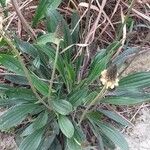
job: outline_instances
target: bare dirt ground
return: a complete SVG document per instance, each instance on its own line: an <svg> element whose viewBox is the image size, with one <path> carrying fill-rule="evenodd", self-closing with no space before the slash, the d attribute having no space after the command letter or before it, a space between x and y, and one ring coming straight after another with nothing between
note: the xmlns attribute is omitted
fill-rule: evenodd
<svg viewBox="0 0 150 150"><path fill-rule="evenodd" d="M137 106L137 110L136 112L131 119L131 121L134 125L135 126L126 129L124 133L125 136L129 144L130 150L150 150L150 108L150 104L144 104ZM150 71L150 49L148 52L137 57L127 70L125 74L138 71ZM0 133L0 150L17 150L17 147L15 143L14 138L12 135L4 133ZM0 109L0 115L2 114L3 110ZM134 107L133 108L134 110Z"/></svg>

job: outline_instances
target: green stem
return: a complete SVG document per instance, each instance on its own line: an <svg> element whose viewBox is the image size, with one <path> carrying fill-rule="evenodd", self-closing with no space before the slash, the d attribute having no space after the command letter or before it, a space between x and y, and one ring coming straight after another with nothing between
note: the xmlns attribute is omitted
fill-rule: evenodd
<svg viewBox="0 0 150 150"><path fill-rule="evenodd" d="M19 63L20 61L20 65L21 65L26 77L33 92L38 100L50 110L52 109L44 102L36 91L36 90L32 82L32 80L28 70L25 65L18 51L14 46L10 39L6 36L5 36L3 31L0 30L0 34L11 48L15 54L18 58Z"/></svg>
<svg viewBox="0 0 150 150"><path fill-rule="evenodd" d="M53 69L50 82L49 88L48 99L49 104L50 102L50 98L52 90L52 87L54 79L56 68L58 57L59 52L59 48L60 42L58 42L56 50L55 58L54 62Z"/></svg>
<svg viewBox="0 0 150 150"><path fill-rule="evenodd" d="M80 125L85 116L92 105L93 105L98 101L96 100L101 100L105 94L105 93L107 90L105 85L100 92L94 99L86 108L83 112L79 121L78 125Z"/></svg>

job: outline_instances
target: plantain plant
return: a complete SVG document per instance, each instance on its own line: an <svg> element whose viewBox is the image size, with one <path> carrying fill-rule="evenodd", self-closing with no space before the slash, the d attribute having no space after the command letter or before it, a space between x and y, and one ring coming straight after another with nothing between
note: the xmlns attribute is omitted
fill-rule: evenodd
<svg viewBox="0 0 150 150"><path fill-rule="evenodd" d="M9 108L4 114L0 116L0 130L4 132L9 130L14 129L16 137L16 142L20 150L83 150L98 149L103 150L108 148L112 150L117 146L124 150L129 150L128 145L122 134L118 130L119 127L132 125L127 120L114 111L108 110L106 106L111 104L118 106L126 105L128 106L150 101L150 94L143 91L143 89L150 86L150 72L140 72L123 76L119 73L129 54L135 52L135 49L128 47L119 55L112 60L113 56L122 43L118 39L112 43L105 49L98 49L96 54L92 58L88 65L85 76L81 78L80 73L84 58L84 54L77 56L77 46L74 45L79 42L80 27L76 25L80 16L74 11L69 25L62 16L56 9L61 1L58 0L48 5L48 0L41 1L36 12L33 22L34 28L41 19L45 18L45 23L47 27L47 33L38 37L33 43L25 42L14 36L12 41L7 34L1 34L3 38L3 42L11 48L12 52L8 54L0 53L0 65L7 69L1 74L7 82L0 84L0 107ZM92 137L97 138L92 143ZM108 121L110 119L115 122Z"/></svg>

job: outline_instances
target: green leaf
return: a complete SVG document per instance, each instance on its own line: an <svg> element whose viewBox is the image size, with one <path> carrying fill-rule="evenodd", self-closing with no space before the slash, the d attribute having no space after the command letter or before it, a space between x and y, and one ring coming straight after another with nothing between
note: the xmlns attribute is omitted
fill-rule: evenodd
<svg viewBox="0 0 150 150"><path fill-rule="evenodd" d="M37 39L37 44L40 45L45 45L47 43L51 43L58 44L60 40L60 39L55 36L55 33L47 33L49 34L45 34L41 36Z"/></svg>
<svg viewBox="0 0 150 150"><path fill-rule="evenodd" d="M63 42L60 43L60 48L63 49L71 45L72 43L72 37L71 37L69 28L67 23L60 14L57 10L48 9L47 13L46 14L48 25L47 23L48 30L49 32L53 32L54 34L54 32L59 30L62 34L63 32ZM68 48L70 49L66 49L68 50L64 52L66 53L63 53L63 59L67 61L67 62L71 62L71 53L72 47ZM55 27L59 27L58 29ZM52 21L49 21L50 20Z"/></svg>
<svg viewBox="0 0 150 150"><path fill-rule="evenodd" d="M67 98L70 103L71 103L74 108L78 107L80 105L85 102L86 98L85 100L87 93L87 89L86 88L82 88L82 89L79 90L79 89L76 90L71 92L68 96L68 98Z"/></svg>
<svg viewBox="0 0 150 150"><path fill-rule="evenodd" d="M26 77L25 77L21 75L12 74L10 75L5 75L4 78L12 83L16 84L25 85L29 85L28 81L27 81Z"/></svg>
<svg viewBox="0 0 150 150"><path fill-rule="evenodd" d="M47 9L46 13L46 17L47 23L48 32L53 33L54 33L58 24L58 22L63 20L63 18L57 10L53 9Z"/></svg>
<svg viewBox="0 0 150 150"><path fill-rule="evenodd" d="M126 87L121 87L119 86L113 93L113 95L111 95L111 93L110 92L108 96L118 96L126 97L138 99L149 99L150 97L150 93L147 92L142 88Z"/></svg>
<svg viewBox="0 0 150 150"><path fill-rule="evenodd" d="M8 101L8 105L22 103L30 103L35 101L36 99L35 95L33 93L30 89L22 88L21 87L19 88L12 87L6 84L1 84L0 87L0 92L2 95L1 100L3 96L4 100L6 100L6 105ZM1 102L0 104L1 106Z"/></svg>
<svg viewBox="0 0 150 150"><path fill-rule="evenodd" d="M126 121L128 120L124 118L120 115L115 112L101 109L98 109L98 113L99 112L103 114L109 118L110 118L119 123L125 126L130 126L131 125L129 121Z"/></svg>
<svg viewBox="0 0 150 150"><path fill-rule="evenodd" d="M21 143L19 147L19 150L37 150L38 147L41 141L44 131L44 129L42 128L38 130L27 136Z"/></svg>
<svg viewBox="0 0 150 150"><path fill-rule="evenodd" d="M77 142L76 139L72 138L71 139L67 139L67 150L82 150L80 143Z"/></svg>
<svg viewBox="0 0 150 150"><path fill-rule="evenodd" d="M38 54L38 51L37 50L33 45L28 42L22 41L16 37L15 36L15 40L17 48L22 52L27 54L33 57L34 58L36 58Z"/></svg>
<svg viewBox="0 0 150 150"><path fill-rule="evenodd" d="M37 100L35 96L31 90L30 89L20 88L15 88L9 87L5 89L1 89L0 96L1 94L0 99L0 106L10 106L23 103L32 103L36 101ZM3 87L3 85L0 86Z"/></svg>
<svg viewBox="0 0 150 150"><path fill-rule="evenodd" d="M40 69L41 63L40 57L38 56L32 61L34 62L32 62L35 68Z"/></svg>
<svg viewBox="0 0 150 150"><path fill-rule="evenodd" d="M75 80L75 72L72 64L65 61L64 62L65 66L66 70L65 68L66 72L66 79L69 85L70 85L70 89L72 89L73 84Z"/></svg>
<svg viewBox="0 0 150 150"><path fill-rule="evenodd" d="M95 90L94 92L90 92L85 99L87 100L85 102L84 105L87 105L91 103L92 100L93 102L93 100L98 94Z"/></svg>
<svg viewBox="0 0 150 150"><path fill-rule="evenodd" d="M62 132L67 138L71 138L74 134L74 127L72 123L66 116L60 115L58 119L58 123L60 128Z"/></svg>
<svg viewBox="0 0 150 150"><path fill-rule="evenodd" d="M103 122L99 121L99 120L94 118L90 116L88 117L90 121L95 123L99 128L100 132L108 137L111 141L117 145L123 150L129 150L128 144L121 133L113 127L108 125Z"/></svg>
<svg viewBox="0 0 150 150"><path fill-rule="evenodd" d="M115 41L109 45L106 50L106 52L110 57L117 51L115 50L119 50L117 49L121 46L121 42L119 41Z"/></svg>
<svg viewBox="0 0 150 150"><path fill-rule="evenodd" d="M51 0L52 2L49 6L49 8L54 9L56 9L60 4L62 0Z"/></svg>
<svg viewBox="0 0 150 150"><path fill-rule="evenodd" d="M54 141L54 140L56 136L54 133L53 135L45 136L47 137L43 138L38 148L36 149L39 150L49 150L50 147Z"/></svg>
<svg viewBox="0 0 150 150"><path fill-rule="evenodd" d="M45 96L47 96L49 91L49 87L48 84L47 84L44 82L38 79L38 77L34 75L30 76L32 77L32 81L35 87L39 92Z"/></svg>
<svg viewBox="0 0 150 150"><path fill-rule="evenodd" d="M64 34L64 41L61 46L62 50L63 49L71 45L72 43L72 36L70 35L70 31L67 23L60 14L57 10L52 9L48 9L46 13L47 23L48 31L51 32L55 32L56 28L60 22L61 20L62 24L63 27L61 27L63 31L62 31ZM71 59L70 55L69 55L71 50L73 49L71 48L69 49L65 52L65 56L66 54L68 55L64 57L66 57L65 60L66 58L69 62Z"/></svg>
<svg viewBox="0 0 150 150"><path fill-rule="evenodd" d="M8 70L20 75L24 75L24 71L23 71L21 66L18 60L16 60L18 59L12 56L13 55L1 54L0 57L0 64L4 66L4 68L5 66L7 70L8 68Z"/></svg>
<svg viewBox="0 0 150 150"><path fill-rule="evenodd" d="M0 3L3 8L6 6L6 0L0 0Z"/></svg>
<svg viewBox="0 0 150 150"><path fill-rule="evenodd" d="M62 150L62 147L58 139L56 137L53 143L52 143L49 149L50 150Z"/></svg>
<svg viewBox="0 0 150 150"><path fill-rule="evenodd" d="M8 11L5 7L6 7L6 2L9 3L5 0L0 0L0 6L2 6L3 8L2 12L6 15L4 16L8 16Z"/></svg>
<svg viewBox="0 0 150 150"><path fill-rule="evenodd" d="M77 125L77 124L75 121L74 124L73 124L75 129L73 138L74 138L76 142L80 145L81 144L85 142L86 140L86 136L83 131L81 127L82 126ZM79 144L79 143L80 143L80 144Z"/></svg>
<svg viewBox="0 0 150 150"><path fill-rule="evenodd" d="M102 100L101 99L101 103L105 103L117 105L133 105L141 103L150 101L150 98L139 98L141 99L137 98L128 97L118 96L115 96L111 97L107 97Z"/></svg>
<svg viewBox="0 0 150 150"><path fill-rule="evenodd" d="M71 28L72 30L74 29L74 31L72 31L72 39L73 39L73 43L75 43L78 42L79 39L79 29L80 27L79 27L79 24L76 26L77 23L77 24L80 18L78 12L75 11L75 12L73 12L72 16L71 16ZM75 29L74 28L75 28Z"/></svg>
<svg viewBox="0 0 150 150"><path fill-rule="evenodd" d="M68 115L71 111L72 113L72 107L71 103L65 100L53 100L52 102L52 106L54 110L63 115Z"/></svg>
<svg viewBox="0 0 150 150"><path fill-rule="evenodd" d="M13 107L12 107L5 113L1 116L0 117L0 130L3 130L8 129L17 125L21 123L29 113L33 112L34 110L38 108L38 105L32 104L24 104L20 105L17 105Z"/></svg>
<svg viewBox="0 0 150 150"><path fill-rule="evenodd" d="M91 83L92 82L100 76L102 71L106 68L106 65L108 62L107 56L106 56L102 58L101 59L101 54L99 58L95 58L92 64L91 65L89 74L87 80L87 84Z"/></svg>
<svg viewBox="0 0 150 150"><path fill-rule="evenodd" d="M47 122L48 118L48 113L46 112L42 113L40 113L34 122L27 127L23 132L21 135L22 136L26 136L33 133L34 132L39 129L45 126Z"/></svg>
<svg viewBox="0 0 150 150"><path fill-rule="evenodd" d="M123 78L120 80L119 85L121 87L136 87L134 88L138 87L142 87L149 86L150 84L150 72L138 72L140 73L135 73L127 76Z"/></svg>
<svg viewBox="0 0 150 150"><path fill-rule="evenodd" d="M92 68L103 59L106 55L106 49L101 49L100 51L99 49L95 56L92 62L91 67Z"/></svg>
<svg viewBox="0 0 150 150"><path fill-rule="evenodd" d="M2 6L6 4L6 0L0 0L0 3Z"/></svg>
<svg viewBox="0 0 150 150"><path fill-rule="evenodd" d="M48 56L49 60L49 61L51 64L53 66L55 58L55 50L52 48L46 45L37 45L38 49L42 51ZM64 82L65 83L66 83L65 74L64 68L63 57L62 59L61 55L59 55L57 61L56 68L60 74Z"/></svg>
<svg viewBox="0 0 150 150"><path fill-rule="evenodd" d="M96 126L92 121L90 125L89 123L89 125L91 129L98 141L98 145L100 150L104 150L104 144L102 138L102 137L97 126ZM92 125L91 126L91 124L92 124Z"/></svg>
<svg viewBox="0 0 150 150"><path fill-rule="evenodd" d="M45 13L47 9L47 8L52 9L56 9L59 5L61 2L61 0L40 0L40 3L39 3L37 8L36 11L33 21L33 22L32 26L35 27L39 21L43 16Z"/></svg>
<svg viewBox="0 0 150 150"><path fill-rule="evenodd" d="M119 69L123 64L129 57L129 55L133 54L138 51L138 48L128 47L130 48L128 48L122 52L120 53L122 54L118 55L115 59L114 57L113 64L116 64Z"/></svg>
<svg viewBox="0 0 150 150"><path fill-rule="evenodd" d="M98 125L102 133L105 134L109 139L110 137L111 142L112 141L117 145L123 150L129 150L128 144L121 133L116 130L115 128L111 127L110 127L102 122L100 122L96 125Z"/></svg>

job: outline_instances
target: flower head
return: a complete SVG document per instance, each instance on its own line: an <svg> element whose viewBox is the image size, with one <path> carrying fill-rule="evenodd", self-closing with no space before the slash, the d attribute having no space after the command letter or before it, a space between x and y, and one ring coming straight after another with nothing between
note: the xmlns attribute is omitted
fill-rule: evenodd
<svg viewBox="0 0 150 150"><path fill-rule="evenodd" d="M110 88L111 89L115 89L113 88L119 85L118 82L119 82L117 70L117 66L115 65L110 66L108 69L102 71L101 73L101 77L100 80L102 83L102 84L106 86L106 89Z"/></svg>

